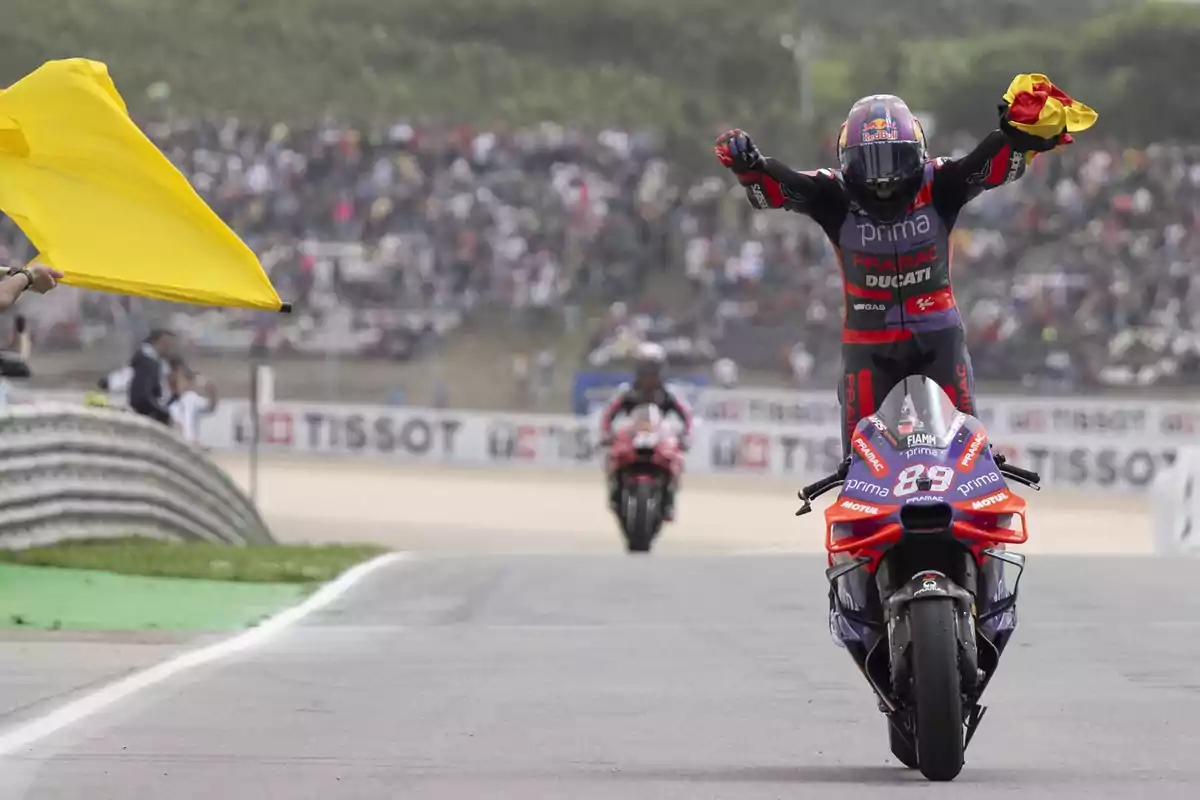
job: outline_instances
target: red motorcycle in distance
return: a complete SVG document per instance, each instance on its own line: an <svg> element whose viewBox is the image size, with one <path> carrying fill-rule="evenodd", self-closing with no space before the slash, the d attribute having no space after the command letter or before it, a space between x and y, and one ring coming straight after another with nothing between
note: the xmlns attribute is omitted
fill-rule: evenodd
<svg viewBox="0 0 1200 800"><path fill-rule="evenodd" d="M671 521L664 514L668 499L668 492L676 487L684 465L683 451L678 433L668 424L659 408L653 405L637 406L614 431L605 463L606 476L614 497L613 510L622 529L629 553L649 552L664 523Z"/></svg>

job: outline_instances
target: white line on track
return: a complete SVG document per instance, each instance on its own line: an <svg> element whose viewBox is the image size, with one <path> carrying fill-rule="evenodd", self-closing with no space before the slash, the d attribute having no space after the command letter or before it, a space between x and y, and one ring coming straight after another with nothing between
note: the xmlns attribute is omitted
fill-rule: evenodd
<svg viewBox="0 0 1200 800"><path fill-rule="evenodd" d="M148 688L195 667L221 660L259 645L269 638L337 599L367 575L383 567L406 558L406 553L388 553L355 566L321 588L301 603L276 614L257 626L237 635L185 653L114 682L0 735L0 757L12 754L87 718L144 689Z"/></svg>

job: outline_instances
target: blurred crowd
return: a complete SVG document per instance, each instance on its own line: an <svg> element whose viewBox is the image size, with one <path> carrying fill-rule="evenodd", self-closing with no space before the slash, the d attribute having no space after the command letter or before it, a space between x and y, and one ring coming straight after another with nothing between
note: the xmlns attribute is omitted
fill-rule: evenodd
<svg viewBox="0 0 1200 800"><path fill-rule="evenodd" d="M841 297L839 273L830 247L816 226L793 214L753 213L728 177L684 168L653 139L615 130L589 133L549 124L526 130L415 129L404 123L388 128L253 126L232 120L160 119L144 128L222 217L258 251L278 290L298 309L292 316L168 307L111 296L64 292L57 306L32 318L39 348L68 347L107 335L113 326L168 325L200 348L240 350L257 343L272 350L416 357L472 315L494 313L515 324L575 322L587 302L612 303L610 317L594 335L587 365L602 369L647 338L662 341L681 363L710 363L724 356L743 368L782 370L799 382L826 380L837 371ZM1019 183L987 193L968 206L956 229L955 287L969 326L977 373L982 380L1017 380L1033 385L1144 384L1181 382L1200 372L1200 146L1155 145L1139 150L1086 141L1038 159ZM11 223L0 219L0 262L18 262L32 254ZM964 152L971 139L957 137L939 153Z"/></svg>

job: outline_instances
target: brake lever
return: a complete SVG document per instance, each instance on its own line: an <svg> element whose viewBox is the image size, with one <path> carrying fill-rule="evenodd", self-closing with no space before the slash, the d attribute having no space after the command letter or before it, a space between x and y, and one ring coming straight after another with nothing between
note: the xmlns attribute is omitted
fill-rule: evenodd
<svg viewBox="0 0 1200 800"><path fill-rule="evenodd" d="M834 488L843 484L844 480L842 476L836 474L814 485L816 488L809 495L806 491L813 486L806 487L798 492L798 496L802 502L802 506L795 514L796 517L808 513L812 510L811 501L819 497Z"/></svg>
<svg viewBox="0 0 1200 800"><path fill-rule="evenodd" d="M835 472L823 479L803 488L798 492L798 496L802 503L801 508L795 512L795 516L801 516L812 511L811 501L832 489L843 484L851 465L852 457L846 457Z"/></svg>
<svg viewBox="0 0 1200 800"><path fill-rule="evenodd" d="M1031 480L1024 476L1016 474L1001 466L1000 473L1005 477L1014 480L1019 483L1040 492L1042 488L1040 484Z"/></svg>

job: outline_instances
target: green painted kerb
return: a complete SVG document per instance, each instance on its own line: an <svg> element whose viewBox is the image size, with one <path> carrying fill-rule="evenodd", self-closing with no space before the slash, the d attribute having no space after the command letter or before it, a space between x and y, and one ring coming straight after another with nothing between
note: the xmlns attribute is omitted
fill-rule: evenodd
<svg viewBox="0 0 1200 800"><path fill-rule="evenodd" d="M304 584L253 583L131 576L98 571L0 564L0 627L23 627L39 629L221 631L243 628L296 603L312 589Z"/></svg>

